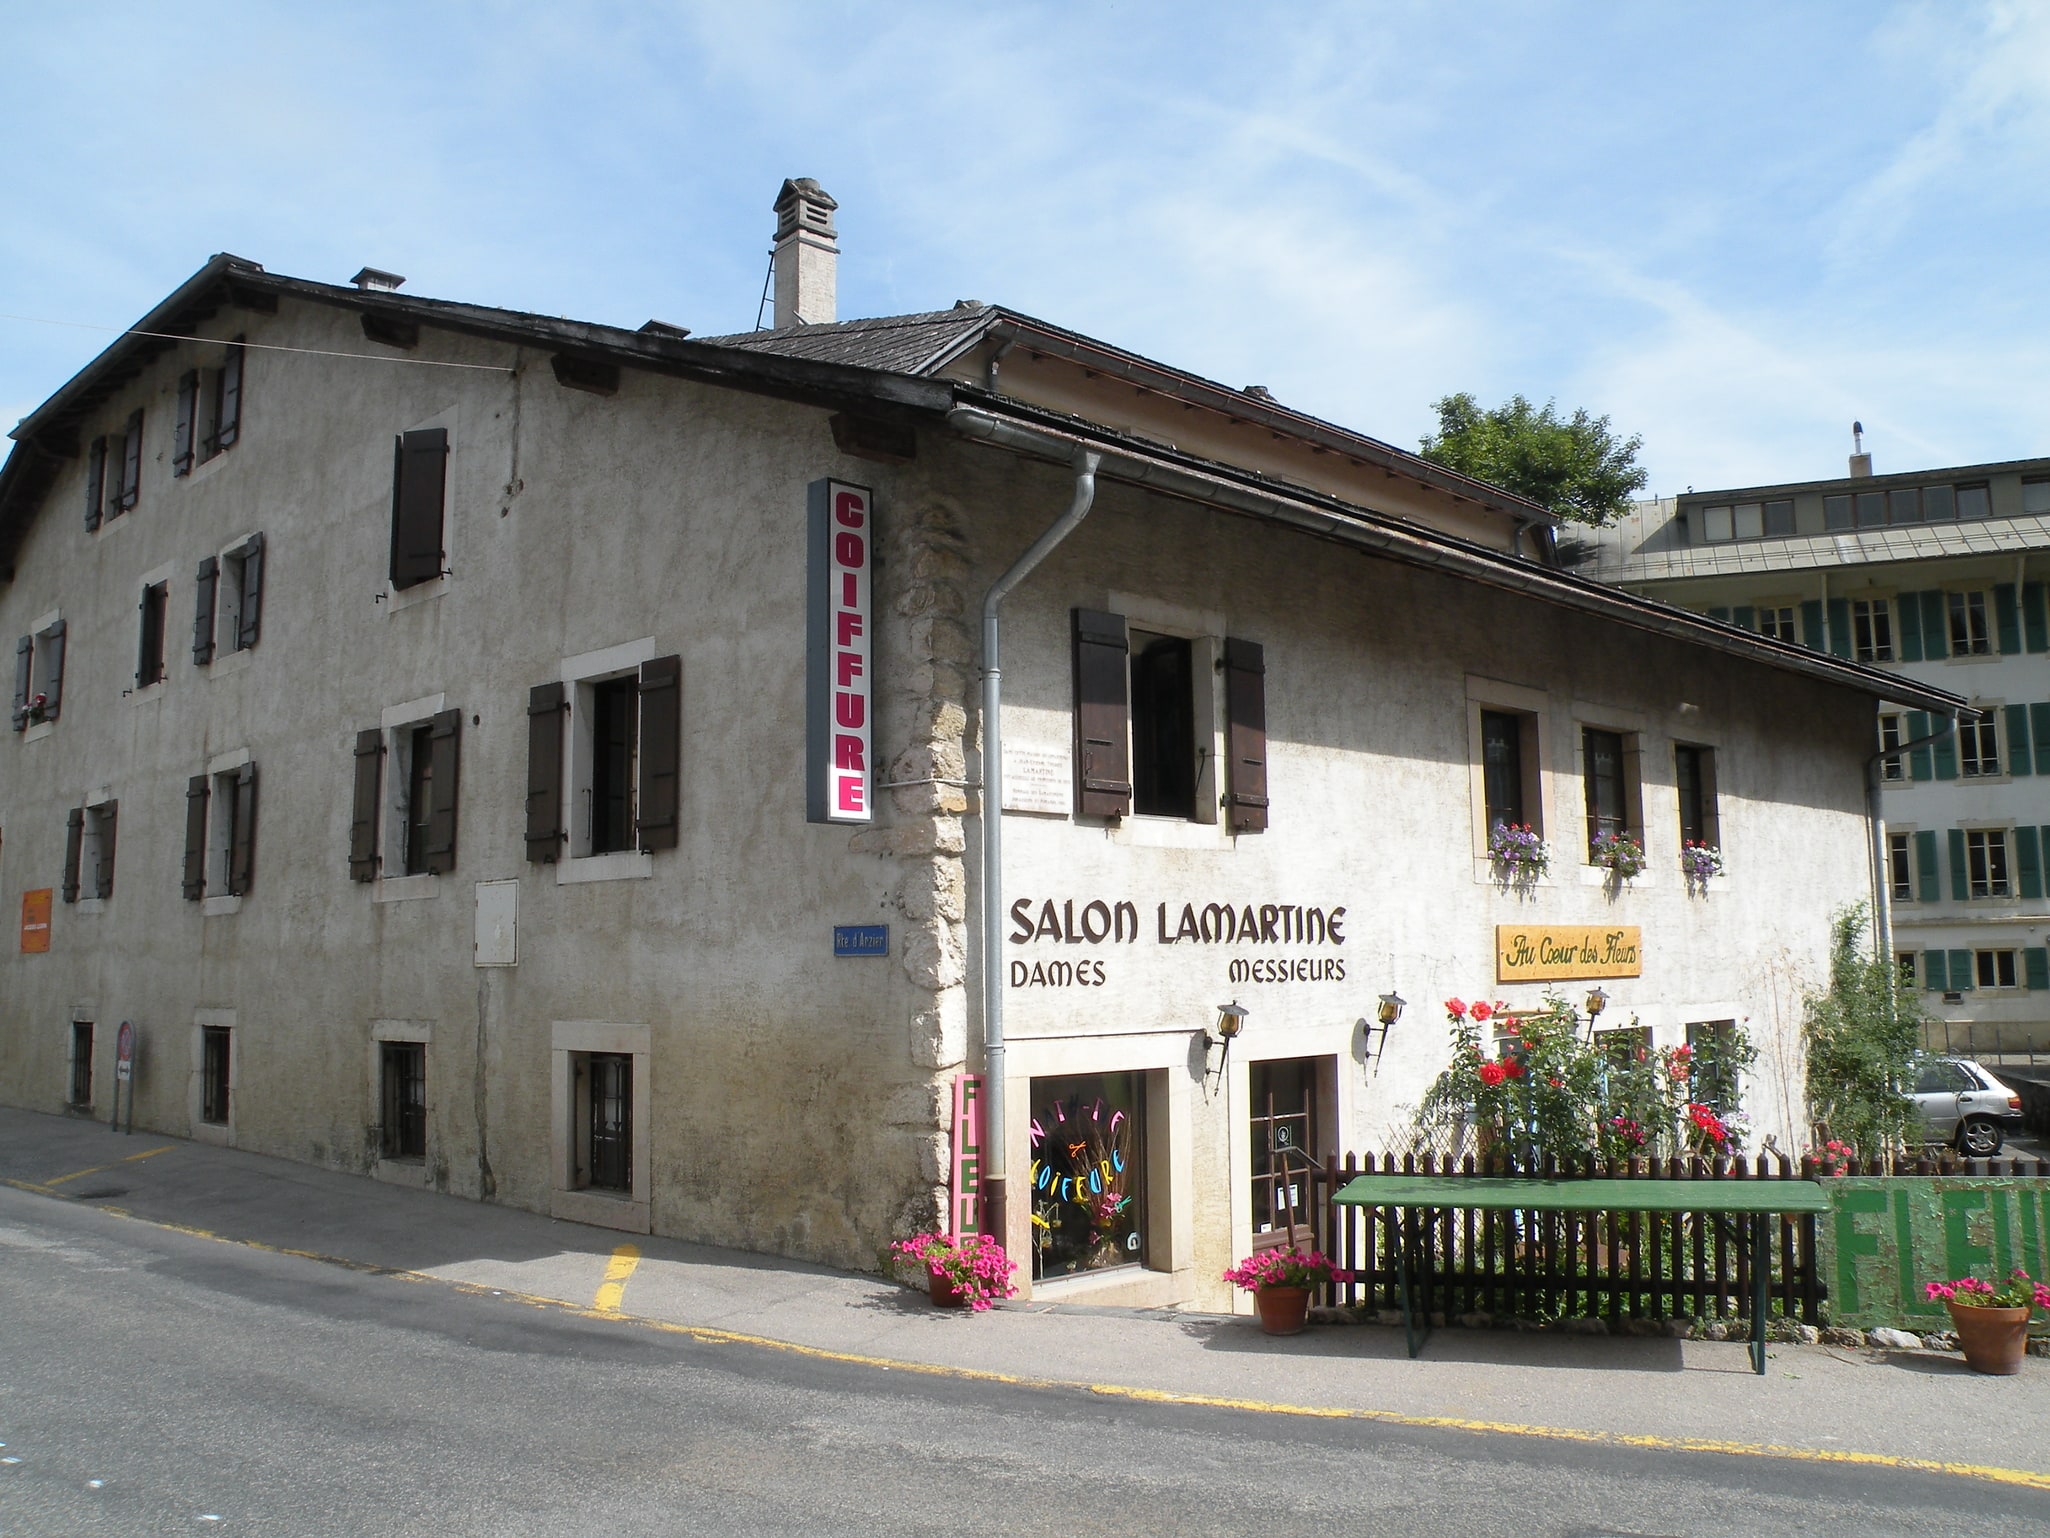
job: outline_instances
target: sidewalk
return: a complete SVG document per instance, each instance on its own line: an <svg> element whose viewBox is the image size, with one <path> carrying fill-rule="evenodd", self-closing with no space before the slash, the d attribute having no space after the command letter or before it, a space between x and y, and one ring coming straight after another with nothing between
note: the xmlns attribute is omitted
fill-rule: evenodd
<svg viewBox="0 0 2050 1538"><path fill-rule="evenodd" d="M1283 1408L1663 1445L1765 1445L1855 1461L1937 1463L2050 1474L2050 1361L2029 1358L2016 1379L1974 1375L1954 1354L1773 1345L1765 1378L1752 1374L1745 1344L1449 1330L1434 1332L1419 1361L1407 1360L1399 1329L1321 1326L1293 1338L1264 1337L1250 1318L1035 1303L974 1315L932 1309L923 1296L874 1277L649 1236L631 1236L241 1152L145 1133L116 1137L102 1124L0 1108L0 1179L16 1187L230 1240L308 1254L307 1265L341 1261L555 1301L584 1310L615 1306L624 1317L781 1343L829 1355L1093 1388L1099 1392L1231 1401L1246 1409ZM628 1241L641 1252L629 1271L613 1252Z"/></svg>

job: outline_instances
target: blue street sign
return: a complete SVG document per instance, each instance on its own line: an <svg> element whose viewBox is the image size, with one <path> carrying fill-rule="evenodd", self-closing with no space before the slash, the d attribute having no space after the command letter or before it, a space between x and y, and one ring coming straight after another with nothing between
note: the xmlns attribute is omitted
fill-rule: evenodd
<svg viewBox="0 0 2050 1538"><path fill-rule="evenodd" d="M889 953L889 927L885 924L873 925L835 925L833 931L833 953L836 958L861 957L886 957Z"/></svg>

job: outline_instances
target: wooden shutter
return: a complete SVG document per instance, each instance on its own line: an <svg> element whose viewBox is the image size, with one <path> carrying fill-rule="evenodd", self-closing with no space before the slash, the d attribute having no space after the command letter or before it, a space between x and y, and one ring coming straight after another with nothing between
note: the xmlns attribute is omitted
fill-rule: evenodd
<svg viewBox="0 0 2050 1538"><path fill-rule="evenodd" d="M1944 660L1948 655L1948 622L1945 595L1942 590L1927 590L1919 594L1921 611L1924 658L1929 661Z"/></svg>
<svg viewBox="0 0 2050 1538"><path fill-rule="evenodd" d="M229 893L236 895L247 894L253 883L253 863L256 828L257 793L256 765L247 763L235 775L233 820L229 868Z"/></svg>
<svg viewBox="0 0 2050 1538"><path fill-rule="evenodd" d="M1122 817L1129 814L1131 803L1128 641L1125 620L1121 615L1077 608L1072 612L1078 814L1093 817Z"/></svg>
<svg viewBox="0 0 2050 1538"><path fill-rule="evenodd" d="M1732 623L1739 628L1748 631L1756 632L1756 611L1754 606L1734 606L1731 612Z"/></svg>
<svg viewBox="0 0 2050 1538"><path fill-rule="evenodd" d="M83 808L70 808L67 814L67 826L62 879L61 898L64 903L76 903L79 895L83 824Z"/></svg>
<svg viewBox="0 0 2050 1538"><path fill-rule="evenodd" d="M2019 777L2031 775L2033 760L2030 736L2030 719L2028 706L2020 704L2008 704L2004 708L2010 775Z"/></svg>
<svg viewBox="0 0 2050 1538"><path fill-rule="evenodd" d="M559 859L563 838L563 736L567 690L562 682L554 682L532 687L529 700L529 768L526 807L526 855L529 862L554 863Z"/></svg>
<svg viewBox="0 0 2050 1538"><path fill-rule="evenodd" d="M2034 825L2019 825L2014 830L2015 866L2018 895L2025 899L2040 900L2043 895L2042 868L2038 828Z"/></svg>
<svg viewBox="0 0 2050 1538"><path fill-rule="evenodd" d="M25 728L28 701L32 686L34 638L24 634L18 640L15 685L11 721L13 730L20 731Z"/></svg>
<svg viewBox="0 0 2050 1538"><path fill-rule="evenodd" d="M1830 654L1842 658L1851 658L1854 653L1849 601L1841 599L1830 599L1827 610Z"/></svg>
<svg viewBox="0 0 2050 1538"><path fill-rule="evenodd" d="M1969 890L1965 832L1954 827L1947 832L1948 851L1951 868L1951 887L1953 900L1967 901Z"/></svg>
<svg viewBox="0 0 2050 1538"><path fill-rule="evenodd" d="M189 901L203 897L205 888L206 832L209 792L209 776L201 774L190 777L188 782L183 870L183 896Z"/></svg>
<svg viewBox="0 0 2050 1538"><path fill-rule="evenodd" d="M224 449L234 444L239 436L239 421L245 351L243 339L239 337L228 348L219 377L219 388L214 437L215 448Z"/></svg>
<svg viewBox="0 0 2050 1538"><path fill-rule="evenodd" d="M102 503L105 496L108 442L104 435L92 440L87 453L86 503L84 517L85 527L89 532L100 528Z"/></svg>
<svg viewBox="0 0 2050 1538"><path fill-rule="evenodd" d="M1941 900L1941 878L1936 834L1932 829L1915 832L1914 841L1916 873L1916 895L1918 901L1932 903Z"/></svg>
<svg viewBox="0 0 2050 1538"><path fill-rule="evenodd" d="M60 618L40 634L40 640L46 659L41 670L47 682L43 691L47 696L45 712L47 719L56 719L60 713L65 656L67 622Z"/></svg>
<svg viewBox="0 0 2050 1538"><path fill-rule="evenodd" d="M199 378L196 370L188 370L178 379L173 464L175 477L188 475L194 463L194 443L198 398Z"/></svg>
<svg viewBox="0 0 2050 1538"><path fill-rule="evenodd" d="M680 655L653 658L641 665L639 679L640 744L636 806L637 842L642 851L676 848L679 841L680 734Z"/></svg>
<svg viewBox="0 0 2050 1538"><path fill-rule="evenodd" d="M1993 589L1996 643L1998 652L2003 655L2012 655L2022 651L2020 616L2016 588L2009 584L1998 584Z"/></svg>
<svg viewBox="0 0 2050 1538"><path fill-rule="evenodd" d="M2039 702L2028 706L2035 752L2034 772L2039 775L2050 776L2050 703Z"/></svg>
<svg viewBox="0 0 2050 1538"><path fill-rule="evenodd" d="M444 566L443 521L447 452L447 431L437 428L405 433L395 440L392 537L390 581L395 589L405 589L439 576Z"/></svg>
<svg viewBox="0 0 2050 1538"><path fill-rule="evenodd" d="M92 874L94 895L102 900L113 896L116 841L118 826L118 802L110 800L95 808L97 839L96 863Z"/></svg>
<svg viewBox="0 0 2050 1538"><path fill-rule="evenodd" d="M143 439L143 412L139 409L131 413L125 431L118 503L118 510L124 512L132 509L139 500Z"/></svg>
<svg viewBox="0 0 2050 1538"><path fill-rule="evenodd" d="M2023 950L2025 986L2032 991L2050 990L2050 950L2043 947L2030 947Z"/></svg>
<svg viewBox="0 0 2050 1538"><path fill-rule="evenodd" d="M431 717L432 783L426 822L425 864L429 874L448 874L456 868L457 820L460 766L461 710L445 710Z"/></svg>
<svg viewBox="0 0 2050 1538"><path fill-rule="evenodd" d="M2045 584L2039 582L2022 585L2022 617L2026 650L2031 653L2040 653L2050 650L2050 624L2046 624Z"/></svg>
<svg viewBox="0 0 2050 1538"><path fill-rule="evenodd" d="M377 842L381 764L384 749L383 732L377 728L367 728L357 734L354 752L353 800L349 852L349 872L351 880L367 882L376 878L379 862Z"/></svg>
<svg viewBox="0 0 2050 1538"><path fill-rule="evenodd" d="M215 646L215 614L218 579L218 559L209 555L198 564L196 582L196 600L192 652L193 663L203 666L209 664L213 658Z"/></svg>
<svg viewBox="0 0 2050 1538"><path fill-rule="evenodd" d="M255 646L260 636L265 550L264 535L258 533L251 536L240 548L242 563L239 630L236 648L245 650Z"/></svg>
<svg viewBox="0 0 2050 1538"><path fill-rule="evenodd" d="M1918 593L1900 593L1896 606L1898 615L1897 649L1899 660L1906 662L1923 660L1921 609Z"/></svg>
<svg viewBox="0 0 2050 1538"><path fill-rule="evenodd" d="M1262 832L1268 827L1267 758L1265 707L1264 648L1258 643L1227 637L1224 644L1229 781L1228 798L1230 829L1234 832Z"/></svg>
<svg viewBox="0 0 2050 1538"><path fill-rule="evenodd" d="M1946 719L1932 721L1932 728L1942 732L1931 745L1934 777L1938 780L1954 780L1958 777L1955 722Z"/></svg>
<svg viewBox="0 0 2050 1538"><path fill-rule="evenodd" d="M1823 606L1820 601L1811 600L1801 603L1802 643L1810 649L1819 651L1824 649L1823 617Z"/></svg>
<svg viewBox="0 0 2050 1538"><path fill-rule="evenodd" d="M1923 964L1924 986L1928 991L1943 992L1948 990L1946 959L1946 953L1941 950L1930 950L1923 953Z"/></svg>
<svg viewBox="0 0 2050 1538"><path fill-rule="evenodd" d="M1933 779L1933 760L1930 745L1924 742L1921 746L1910 749L1907 754L1911 779L1919 783ZM1907 717L1907 741L1914 742L1929 735L1932 717L1925 712L1910 712Z"/></svg>
<svg viewBox="0 0 2050 1538"><path fill-rule="evenodd" d="M1947 952L1948 982L1948 991L1957 992L1970 991L1974 988L1973 954L1969 949L1952 949Z"/></svg>

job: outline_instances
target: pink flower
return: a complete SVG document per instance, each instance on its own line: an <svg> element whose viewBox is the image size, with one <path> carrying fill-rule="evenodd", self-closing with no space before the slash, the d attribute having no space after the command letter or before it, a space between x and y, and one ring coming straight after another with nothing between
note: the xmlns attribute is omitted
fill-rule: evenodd
<svg viewBox="0 0 2050 1538"><path fill-rule="evenodd" d="M1454 997L1446 1000L1444 1006L1449 1017L1455 1020L1463 1019L1467 1011L1467 1006L1461 999Z"/></svg>
<svg viewBox="0 0 2050 1538"><path fill-rule="evenodd" d="M1485 1002L1476 1002L1471 1007L1472 1018L1478 1023L1483 1023L1492 1017L1494 1012L1490 1005Z"/></svg>
<svg viewBox="0 0 2050 1538"><path fill-rule="evenodd" d="M1508 1075L1509 1065L1498 1061L1482 1063L1478 1072L1483 1085L1491 1088L1500 1086Z"/></svg>

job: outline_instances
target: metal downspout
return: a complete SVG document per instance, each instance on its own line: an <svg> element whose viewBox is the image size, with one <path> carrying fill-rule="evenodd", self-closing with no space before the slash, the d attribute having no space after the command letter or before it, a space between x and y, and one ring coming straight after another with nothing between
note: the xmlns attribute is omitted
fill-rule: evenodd
<svg viewBox="0 0 2050 1538"><path fill-rule="evenodd" d="M985 1113L982 1156L980 1221L982 1232L1005 1238L1008 1139L1005 1112L1006 1052L1003 1025L1004 973L999 954L1003 927L1001 683L999 609L1004 599L1082 522L1092 507L1100 454L1077 448L1072 458L1076 481L1070 506L988 590L982 608L983 652L982 697L982 901L981 949L985 1051L983 1102Z"/></svg>

